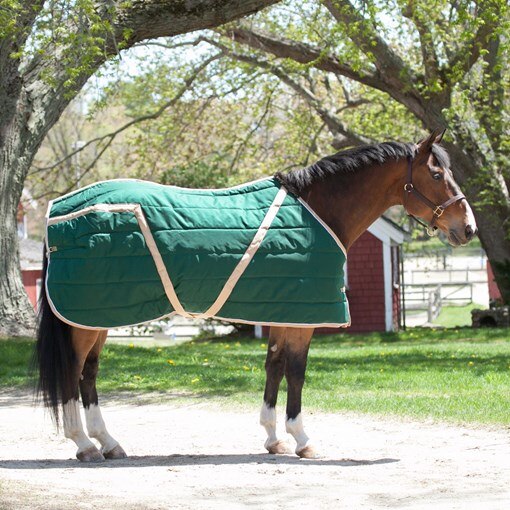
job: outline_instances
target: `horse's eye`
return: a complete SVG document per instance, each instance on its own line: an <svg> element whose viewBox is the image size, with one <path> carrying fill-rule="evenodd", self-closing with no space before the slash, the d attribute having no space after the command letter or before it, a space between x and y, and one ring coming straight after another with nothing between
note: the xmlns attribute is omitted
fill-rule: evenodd
<svg viewBox="0 0 510 510"><path fill-rule="evenodd" d="M436 172L435 174L434 172L432 176L434 180L441 180L442 176L443 175L439 172Z"/></svg>

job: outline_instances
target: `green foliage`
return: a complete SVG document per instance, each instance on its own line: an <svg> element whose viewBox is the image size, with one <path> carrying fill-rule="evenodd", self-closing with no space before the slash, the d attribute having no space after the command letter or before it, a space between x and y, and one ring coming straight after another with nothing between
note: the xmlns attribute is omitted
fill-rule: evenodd
<svg viewBox="0 0 510 510"><path fill-rule="evenodd" d="M222 164L229 156L214 155L210 160L197 160L184 167L180 166L170 168L163 170L161 177L161 183L177 186L199 188L210 188L227 187L228 180Z"/></svg>
<svg viewBox="0 0 510 510"><path fill-rule="evenodd" d="M125 174L186 186L215 187L234 184L284 170L304 166L332 151L331 136L312 107L286 87L275 77L256 68L234 60L223 59L209 66L198 78L180 100L156 119L135 125L128 134L128 144L124 149ZM132 78L115 82L105 93L97 104L97 115L103 115L104 109L114 105L123 108L129 118L135 119L156 111L176 94L183 81L205 57L190 59L186 49L156 54L154 61L145 58L144 65L147 71ZM325 107L336 110L345 104L342 88L345 84L354 100L363 96L367 102L359 107L345 110L344 118L348 125L356 126L357 131L375 139L419 138L419 131L413 127L412 134L407 126L413 124L405 109L396 103L388 104L382 93L354 83L322 83L322 74L311 68L305 72L306 78L314 83L316 95L321 98ZM295 74L298 82L305 79L300 68ZM294 65L286 62L286 71L292 74ZM401 124L394 121L396 117L406 119ZM171 54L172 66L164 62Z"/></svg>
<svg viewBox="0 0 510 510"><path fill-rule="evenodd" d="M26 42L12 57L25 62L41 60L48 62L40 77L54 87L64 86L71 98L75 96L77 89L81 88L84 77L88 77L96 71L99 62L104 61L108 53L112 53L112 45L120 45L124 41L113 41L112 21L114 13L114 4L109 2L98 3L93 0L53 0L48 2L34 3L30 2L28 6L13 0L2 1L8 6L0 9L0 38L16 38L18 30L27 30L26 26L19 29L16 23L19 16L26 15L28 9L33 9L37 15ZM61 81L61 72L65 74L65 79Z"/></svg>
<svg viewBox="0 0 510 510"><path fill-rule="evenodd" d="M397 334L339 335L315 337L312 343L302 404L306 410L351 411L437 419L457 422L509 424L508 407L510 403L510 341L507 330L480 330L462 329L440 330L417 329ZM229 340L225 338L164 348L107 345L102 355L99 382L99 394L123 392L140 395L145 392L180 393L214 398L227 405L249 404L258 406L262 398L265 377L264 362L267 345L265 340ZM32 342L0 341L0 358L9 361L0 368L0 385L5 388L27 386L26 371ZM282 397L286 389L282 383Z"/></svg>
<svg viewBox="0 0 510 510"><path fill-rule="evenodd" d="M423 133L420 127L413 118L411 113L402 105L394 101L389 101L386 95L379 91L361 85L356 88L356 96L364 98L368 102L358 107L346 110L342 117L348 125L354 128L358 132L374 140L395 140L412 141L416 142L422 138Z"/></svg>
<svg viewBox="0 0 510 510"><path fill-rule="evenodd" d="M0 39L14 38L18 32L18 18L25 10L19 0L0 0Z"/></svg>
<svg viewBox="0 0 510 510"><path fill-rule="evenodd" d="M183 186L215 187L233 184L273 173L281 169L306 164L321 142L310 138L310 131L320 132L322 127L309 107L286 91L276 78L244 65L238 65L224 59L210 65L199 74L180 100L167 109L156 119L138 124L129 132L124 158L127 174ZM97 115L102 115L106 106L119 105L132 120L156 112L175 97L194 71L210 52L190 60L185 52L174 51L171 65L161 64L162 58L160 54L152 61L145 61L147 71L132 78L112 84L97 104Z"/></svg>

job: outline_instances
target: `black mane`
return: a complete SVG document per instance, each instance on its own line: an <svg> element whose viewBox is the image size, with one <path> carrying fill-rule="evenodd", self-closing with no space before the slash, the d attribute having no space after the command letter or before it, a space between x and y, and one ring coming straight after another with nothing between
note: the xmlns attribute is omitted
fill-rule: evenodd
<svg viewBox="0 0 510 510"><path fill-rule="evenodd" d="M403 158L414 157L416 152L416 143L385 142L372 145L365 145L347 150L325 157L305 168L291 171L285 174L278 172L274 175L289 191L297 196L301 195L304 189L317 180L321 180L333 174L345 174L354 173L361 169L374 164L382 165L391 159L397 160ZM449 168L450 164L448 155L445 149L435 143L432 147L432 152L442 168Z"/></svg>

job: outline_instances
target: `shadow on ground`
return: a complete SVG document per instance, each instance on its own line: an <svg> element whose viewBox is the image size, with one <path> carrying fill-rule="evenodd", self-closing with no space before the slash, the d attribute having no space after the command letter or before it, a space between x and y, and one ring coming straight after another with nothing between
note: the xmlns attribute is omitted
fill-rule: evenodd
<svg viewBox="0 0 510 510"><path fill-rule="evenodd" d="M300 459L294 456L281 455L277 456L262 453L258 454L233 454L211 455L185 455L179 454L164 456L159 455L151 456L132 456L126 459L113 460L97 463L81 463L74 459L61 460L45 459L23 460L0 460L0 469L46 469L83 468L87 469L103 467L114 468L151 467L158 466L165 467L221 465L265 464L270 465L303 465L353 467L395 463L400 461L399 459L385 458L369 460L365 459Z"/></svg>

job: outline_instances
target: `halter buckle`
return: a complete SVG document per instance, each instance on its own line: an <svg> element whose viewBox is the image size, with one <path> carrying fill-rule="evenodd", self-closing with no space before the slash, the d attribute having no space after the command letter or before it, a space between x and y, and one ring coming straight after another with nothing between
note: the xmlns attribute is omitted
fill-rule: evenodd
<svg viewBox="0 0 510 510"><path fill-rule="evenodd" d="M430 226L426 227L426 231L429 236L430 237L434 237L438 235L438 231L437 227L433 227Z"/></svg>
<svg viewBox="0 0 510 510"><path fill-rule="evenodd" d="M440 205L436 207L433 212L433 215L439 218L443 213L445 209Z"/></svg>
<svg viewBox="0 0 510 510"><path fill-rule="evenodd" d="M411 183L406 183L404 186L404 191L409 192L411 192L414 188L413 184Z"/></svg>

